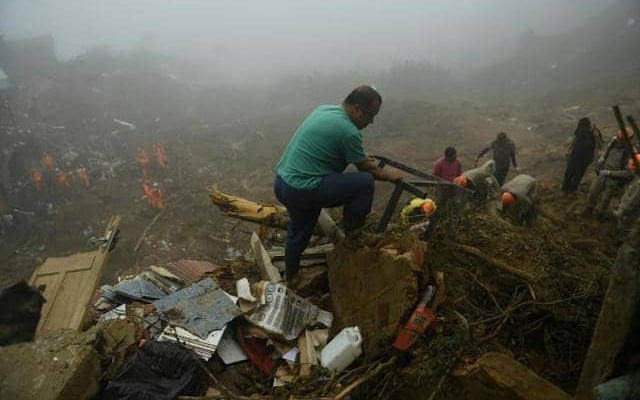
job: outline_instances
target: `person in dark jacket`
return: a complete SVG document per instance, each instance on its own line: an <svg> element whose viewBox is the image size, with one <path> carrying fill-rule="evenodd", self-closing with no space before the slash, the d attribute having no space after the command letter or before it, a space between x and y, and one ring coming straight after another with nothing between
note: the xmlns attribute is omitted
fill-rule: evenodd
<svg viewBox="0 0 640 400"><path fill-rule="evenodd" d="M567 193L571 193L576 191L589 165L592 163L597 150L601 146L602 140L601 133L595 125L592 125L589 119L585 117L579 120L572 142L567 152L568 158L567 164L564 175L562 190Z"/></svg>
<svg viewBox="0 0 640 400"><path fill-rule="evenodd" d="M516 152L515 145L511 139L510 140L505 132L500 132L493 142L479 152L475 159L476 165L477 165L479 159L492 149L493 153L493 159L495 162L495 176L500 186L504 184L507 175L511 164L514 166L517 173L519 171L516 160Z"/></svg>

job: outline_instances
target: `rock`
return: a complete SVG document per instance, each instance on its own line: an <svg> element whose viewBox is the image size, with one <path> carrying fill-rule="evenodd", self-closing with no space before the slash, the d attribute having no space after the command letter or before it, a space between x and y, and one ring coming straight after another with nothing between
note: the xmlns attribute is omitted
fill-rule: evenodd
<svg viewBox="0 0 640 400"><path fill-rule="evenodd" d="M25 399L87 399L92 398L98 393L101 370L100 360L92 345L96 338L95 329L82 333L69 330L49 331L37 342L22 343L4 347L0 347L0 398L18 400Z"/></svg>
<svg viewBox="0 0 640 400"><path fill-rule="evenodd" d="M470 366L459 368L453 371L452 375L460 381L466 393L465 398L474 399L511 400L570 400L572 397L545 379L539 376L522 364L507 355L501 353L491 352L484 355Z"/></svg>

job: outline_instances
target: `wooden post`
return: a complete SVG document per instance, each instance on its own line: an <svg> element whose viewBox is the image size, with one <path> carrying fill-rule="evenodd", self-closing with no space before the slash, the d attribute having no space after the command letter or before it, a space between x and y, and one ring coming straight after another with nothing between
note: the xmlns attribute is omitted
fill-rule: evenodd
<svg viewBox="0 0 640 400"><path fill-rule="evenodd" d="M640 270L637 263L640 258L640 228L636 227L627 240L619 249L608 287L585 361L582 372L576 391L576 399L594 399L593 388L609 379L616 366L616 360L623 350L624 346L630 335L634 335L634 320L640 299Z"/></svg>

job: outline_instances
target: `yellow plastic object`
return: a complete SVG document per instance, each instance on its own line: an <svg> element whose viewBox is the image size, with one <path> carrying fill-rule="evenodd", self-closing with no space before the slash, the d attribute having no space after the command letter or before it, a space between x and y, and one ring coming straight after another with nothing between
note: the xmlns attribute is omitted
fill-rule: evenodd
<svg viewBox="0 0 640 400"><path fill-rule="evenodd" d="M413 198L407 206L403 207L400 213L401 221L404 224L408 224L415 211L419 211L423 215L429 215L433 213L437 208L435 201L429 198L423 199L417 198ZM431 212L424 212L429 211Z"/></svg>

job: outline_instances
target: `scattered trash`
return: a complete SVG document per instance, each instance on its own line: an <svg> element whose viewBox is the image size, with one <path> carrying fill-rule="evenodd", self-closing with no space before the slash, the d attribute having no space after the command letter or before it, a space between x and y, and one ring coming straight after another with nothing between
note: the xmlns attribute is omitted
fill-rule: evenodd
<svg viewBox="0 0 640 400"><path fill-rule="evenodd" d="M349 327L343 329L340 333L333 338L322 351L320 357L322 366L333 372L340 372L350 365L352 362L362 354L362 338L358 327Z"/></svg>
<svg viewBox="0 0 640 400"><path fill-rule="evenodd" d="M209 360L216 351L225 331L225 328L218 330L213 330L207 337L203 339L180 327L175 327L167 326L158 338L158 341L167 341L180 344L192 350L206 361Z"/></svg>
<svg viewBox="0 0 640 400"><path fill-rule="evenodd" d="M225 251L225 260L228 261L232 261L237 259L243 256L243 252L233 247L227 247ZM220 240L225 242L225 239Z"/></svg>
<svg viewBox="0 0 640 400"><path fill-rule="evenodd" d="M125 319L126 315L126 306L127 305L123 304L101 315L98 322L100 324L104 322L116 319Z"/></svg>
<svg viewBox="0 0 640 400"><path fill-rule="evenodd" d="M244 300L252 303L258 301L251 293L251 288L249 282L247 278L242 278L236 282L236 290L237 296L240 300Z"/></svg>
<svg viewBox="0 0 640 400"><path fill-rule="evenodd" d="M113 117L113 121L123 126L127 127L131 130L135 130L136 128L136 126L134 124L124 121L114 118Z"/></svg>
<svg viewBox="0 0 640 400"><path fill-rule="evenodd" d="M225 365L229 365L248 360L247 356L242 349L242 348L234 338L231 330L225 330L221 340L218 345L217 352L218 355L225 364Z"/></svg>
<svg viewBox="0 0 640 400"><path fill-rule="evenodd" d="M268 254L266 250L262 244L257 234L254 231L251 236L251 242L250 240L251 247L255 255L257 264L260 268L264 279L265 279L271 282L279 282L283 280L278 269L274 267Z"/></svg>
<svg viewBox="0 0 640 400"><path fill-rule="evenodd" d="M125 280L113 287L113 291L116 295L125 297L127 299L146 302L152 302L168 295L159 288L144 275L142 274L130 280Z"/></svg>
<svg viewBox="0 0 640 400"><path fill-rule="evenodd" d="M262 281L256 285L260 306L250 313L247 320L268 332L279 336L291 341L297 339L306 326L319 324L330 328L334 319L332 314L317 307L288 289L285 285Z"/></svg>
<svg viewBox="0 0 640 400"><path fill-rule="evenodd" d="M271 353L268 349L265 339L249 338L244 338L242 334L238 335L237 336L240 346L250 361L254 365L263 373L267 375L272 372L276 365L276 360L271 355Z"/></svg>
<svg viewBox="0 0 640 400"><path fill-rule="evenodd" d="M147 341L136 352L108 384L102 394L103 399L113 400L117 399L128 400L171 400L180 395L198 395L201 378L201 373L197 363L194 359L196 355L190 351L183 349L177 344L165 342Z"/></svg>

